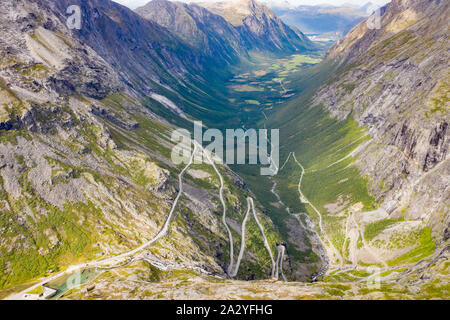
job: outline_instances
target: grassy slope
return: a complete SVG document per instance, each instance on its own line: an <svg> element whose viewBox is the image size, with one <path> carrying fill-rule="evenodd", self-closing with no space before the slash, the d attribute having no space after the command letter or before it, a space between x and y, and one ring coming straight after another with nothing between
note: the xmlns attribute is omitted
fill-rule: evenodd
<svg viewBox="0 0 450 320"><path fill-rule="evenodd" d="M284 162L290 152L295 152L298 160L302 163L306 170L302 185L302 190L306 196L318 209L322 213L324 220L324 227L332 241L338 248L343 241L343 233L342 218L327 215L324 205L336 202L339 197L346 199L348 203L347 207L361 201L366 209L372 208L376 205L367 190L366 185L367 181L361 177L357 168L350 165L354 159L348 158L330 167L329 166L345 157L360 144L365 140L366 131L358 127L351 117L344 121L339 121L329 116L328 112L321 106L313 106L311 100L313 92L336 68L332 65L324 63L305 70L302 70L284 77L288 87L298 93L297 97L277 107L267 121L268 128L280 128L280 165ZM301 204L298 197L297 187L301 170L292 160L288 164L275 178L278 184L276 188L284 203L290 207L292 212L307 212L314 221L318 218L310 206ZM258 172L253 172L247 169L241 171L253 191L258 195L269 210L269 214L285 236L287 229L285 222L288 216L284 209L276 209L269 205L277 200L269 191L273 184L266 178L258 177ZM301 252L303 261L314 258L311 252ZM296 253L291 246L290 251ZM261 120L260 126L264 125Z"/></svg>

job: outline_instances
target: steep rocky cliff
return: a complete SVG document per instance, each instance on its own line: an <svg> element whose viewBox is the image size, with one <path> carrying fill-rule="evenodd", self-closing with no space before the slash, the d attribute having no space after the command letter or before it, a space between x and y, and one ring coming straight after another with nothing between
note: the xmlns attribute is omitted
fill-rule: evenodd
<svg viewBox="0 0 450 320"><path fill-rule="evenodd" d="M73 30L72 35L91 48L114 68L117 70L122 80L129 88L142 94L148 94L160 85L171 86L180 82L188 75L195 75L199 79L206 72L205 68L207 64L206 57L200 53L193 53L190 45L182 42L178 37L165 28L152 21L142 18L131 10L112 1L91 0L87 1L79 1L59 0L54 3L53 8L54 13L61 19L66 19L65 11L70 5L77 5L81 8L83 23L81 30Z"/></svg>
<svg viewBox="0 0 450 320"><path fill-rule="evenodd" d="M214 14L202 7L192 4L188 4L163 0L154 0L142 7L136 9L135 11L143 17L169 29L175 34L179 35L185 42L194 46L199 53L216 58L219 63L230 62L236 62L239 55L245 55L246 52L243 40L237 29L219 15Z"/></svg>
<svg viewBox="0 0 450 320"><path fill-rule="evenodd" d="M450 5L448 1L394 0L381 10L380 28L371 29L367 26L376 26L376 16L356 26L349 34L330 49L327 58L340 65L340 71L322 87L316 95L315 102L328 108L332 114L340 119L353 116L359 124L368 128L371 139L357 152L358 168L369 178L371 190L382 207L393 217L403 216L410 219L425 221L434 231L434 236L441 241L448 238L449 230L450 173L449 156L450 133L449 74L449 25Z"/></svg>
<svg viewBox="0 0 450 320"><path fill-rule="evenodd" d="M250 48L286 52L293 52L314 49L314 44L302 33L297 28L288 26L267 7L253 0L234 0L236 1L198 3L212 12L222 16L239 30L247 44Z"/></svg>

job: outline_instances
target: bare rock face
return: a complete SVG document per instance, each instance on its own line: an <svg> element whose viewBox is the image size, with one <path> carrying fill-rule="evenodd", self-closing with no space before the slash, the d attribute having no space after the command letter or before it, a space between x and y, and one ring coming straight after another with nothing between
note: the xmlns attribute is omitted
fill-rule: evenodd
<svg viewBox="0 0 450 320"><path fill-rule="evenodd" d="M330 49L328 58L341 65L338 75L319 90L315 97L316 103L325 105L338 119L344 119L351 114L361 126L368 126L372 142L358 156L360 170L372 180L371 189L389 213L395 216L404 216L428 222L441 240L449 225L448 204L450 193L449 187L450 175L449 155L450 133L448 127L450 120L448 90L450 82L449 73L449 62L448 19L450 8L448 1L404 1L394 0L381 10L381 29L369 29L366 21L357 26L342 40Z"/></svg>
<svg viewBox="0 0 450 320"><path fill-rule="evenodd" d="M225 62L229 63L235 61L239 55L246 53L243 40L237 29L223 18L195 4L188 4L163 0L154 0L134 11L144 18L155 22L167 28L182 38L186 44L192 45L196 50L200 54L206 55L217 60L221 65Z"/></svg>
<svg viewBox="0 0 450 320"><path fill-rule="evenodd" d="M73 36L79 39L91 48L106 61L117 70L121 79L127 86L141 94L146 94L155 89L155 83L171 84L176 83L176 79L184 77L188 70L197 72L201 76L204 57L192 53L190 47L182 42L165 28L152 21L146 20L131 10L115 2L98 0L82 1L57 0L52 3L53 9L57 15L64 17L66 9L71 5L79 5L83 14L83 25L81 29L72 31Z"/></svg>
<svg viewBox="0 0 450 320"><path fill-rule="evenodd" d="M223 17L237 28L249 48L259 50L267 50L285 52L295 52L315 49L313 43L302 33L294 27L287 26L275 14L271 9L253 0L234 0L236 1L218 2L207 2L198 4L213 12Z"/></svg>

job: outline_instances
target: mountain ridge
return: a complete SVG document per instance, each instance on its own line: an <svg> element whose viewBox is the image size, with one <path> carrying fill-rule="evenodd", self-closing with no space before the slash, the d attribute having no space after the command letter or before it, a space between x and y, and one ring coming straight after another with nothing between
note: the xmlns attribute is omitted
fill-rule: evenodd
<svg viewBox="0 0 450 320"><path fill-rule="evenodd" d="M190 5L179 2L173 2L162 0L154 0L141 7L134 9L137 13L148 20L154 21L170 30L181 37L187 43L191 44L200 51L212 57L216 57L219 62L225 61L232 62L237 60L238 56L246 54L242 51L243 41L237 31L221 17L213 14L201 7L194 4Z"/></svg>
<svg viewBox="0 0 450 320"><path fill-rule="evenodd" d="M214 13L220 15L236 27L245 37L249 46L256 49L275 50L289 52L295 52L307 50L314 50L314 44L301 32L297 28L288 26L280 19L275 14L272 10L260 3L254 0L236 0L227 2L206 2L197 4L204 7Z"/></svg>

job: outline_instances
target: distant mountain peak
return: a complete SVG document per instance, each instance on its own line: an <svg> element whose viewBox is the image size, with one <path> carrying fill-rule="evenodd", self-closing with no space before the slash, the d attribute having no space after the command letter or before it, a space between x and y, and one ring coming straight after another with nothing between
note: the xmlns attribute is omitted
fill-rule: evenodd
<svg viewBox="0 0 450 320"><path fill-rule="evenodd" d="M314 45L306 36L297 29L286 25L270 8L259 2L254 0L233 0L231 1L197 3L214 13L221 16L235 27L239 29L245 40L251 48L280 51L296 51L313 49Z"/></svg>
<svg viewBox="0 0 450 320"><path fill-rule="evenodd" d="M288 26L268 7L254 0L236 0L213 3L194 3L188 4L180 2L172 2L165 0L154 0L135 10L141 16L167 28L181 38L189 45L195 48L198 52L202 52L209 56L219 58L226 61L231 61L238 55L245 54L247 50L255 50L287 53L314 49L314 44L298 30Z"/></svg>
<svg viewBox="0 0 450 320"><path fill-rule="evenodd" d="M206 8L211 11L224 17L228 21L235 26L239 26L243 25L243 20L249 16L259 14L265 13L270 16L275 16L272 10L262 4L257 2L254 0L230 0L232 1L210 2L202 2L198 4Z"/></svg>

